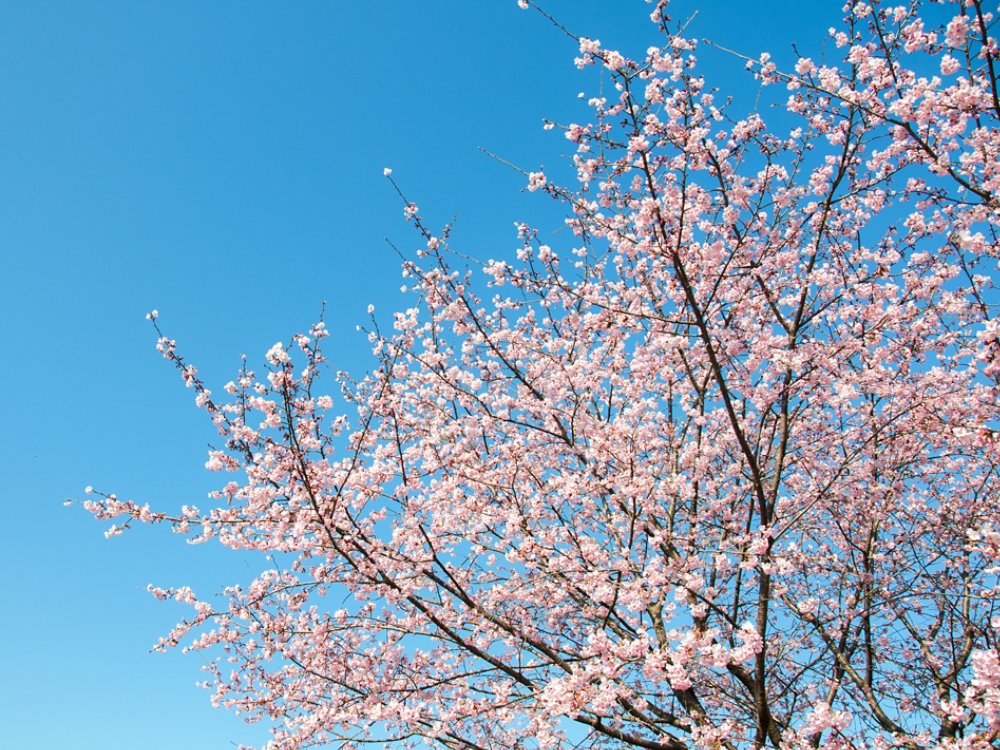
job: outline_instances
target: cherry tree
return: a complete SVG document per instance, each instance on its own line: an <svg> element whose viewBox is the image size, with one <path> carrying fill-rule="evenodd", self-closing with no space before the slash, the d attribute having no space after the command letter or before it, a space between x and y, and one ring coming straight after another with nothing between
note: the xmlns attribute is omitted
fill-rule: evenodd
<svg viewBox="0 0 1000 750"><path fill-rule="evenodd" d="M226 441L209 455L207 469L232 474L207 507L167 512L98 492L86 507L116 533L141 520L237 549L271 552L276 567L219 598L198 598L188 589L151 591L193 605L193 613L159 644L205 651L215 702L274 724L271 748L398 746L465 748L960 748L1000 748L1000 582L1000 330L994 281L1000 249L1000 156L997 11L979 0L891 5L849 0L822 62L802 55L786 71L766 54L743 60L772 107L741 114L698 73L698 46L660 0L652 11L663 42L635 58L580 37L577 65L605 79L588 123L549 124L573 143L571 186L541 172L526 173L528 188L562 201L570 229L550 245L520 224L517 257L480 263L466 259L403 198L420 247L404 265L416 302L395 316L391 333L372 325L373 370L361 379L330 375L323 352L324 324L271 347L259 371L246 364L220 397L209 390L172 340L160 334L159 349L177 368Z"/></svg>

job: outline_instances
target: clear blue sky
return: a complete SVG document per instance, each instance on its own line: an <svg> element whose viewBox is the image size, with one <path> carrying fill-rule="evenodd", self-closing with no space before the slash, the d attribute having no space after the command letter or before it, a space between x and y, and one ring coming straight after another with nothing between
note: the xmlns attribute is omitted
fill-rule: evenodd
<svg viewBox="0 0 1000 750"><path fill-rule="evenodd" d="M166 750L227 747L261 740L263 732L209 706L196 656L148 654L148 649L186 610L152 600L144 586L190 584L205 594L254 575L261 561L208 546L192 548L162 529L142 529L111 541L80 508L61 505L89 484L164 508L201 502L216 480L201 469L213 432L170 367L157 355L145 312L158 307L162 325L217 388L236 370L241 352L259 358L271 344L309 326L326 300L334 367L360 372L368 366L365 341L353 331L371 301L385 316L402 304L398 263L383 237L406 249L417 244L381 171L387 165L407 192L438 225L458 214L457 245L480 258L505 254L515 245L515 219L553 221L545 198L521 192L523 178L477 152L481 145L526 168L556 164L569 149L559 134L541 131L542 117L566 121L584 117L576 92L595 90L594 79L573 68L574 45L536 14L520 11L513 0L382 0L378 2L94 2L5 2L0 7L0 338L6 358L0 377L7 408L0 455L6 491L2 540L0 745L25 750ZM787 55L793 40L816 54L840 2L684 0L677 15L699 10L692 32L753 54L768 48ZM640 55L652 40L648 6L640 0L546 0L543 5L575 32ZM753 91L738 62L716 61L709 69L722 90Z"/></svg>

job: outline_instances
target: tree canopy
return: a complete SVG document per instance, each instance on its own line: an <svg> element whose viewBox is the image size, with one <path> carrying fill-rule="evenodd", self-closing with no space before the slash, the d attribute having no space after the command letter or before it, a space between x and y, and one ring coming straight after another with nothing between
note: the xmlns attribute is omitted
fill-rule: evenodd
<svg viewBox="0 0 1000 750"><path fill-rule="evenodd" d="M152 591L192 604L195 612L160 643L226 655L210 664L215 701L275 724L274 750L323 745L352 748L374 743L461 748L961 748L1000 748L1000 658L998 643L1000 325L996 321L1000 162L996 13L979 0L895 5L850 0L823 62L803 55L786 71L766 56L744 60L764 99L781 105L741 114L698 70L697 47L663 1L650 6L663 42L634 57L579 37L579 67L599 69L607 82L586 123L551 123L574 145L572 185L526 170L527 187L563 202L570 230L545 243L530 225L520 224L517 258L478 262L461 253L404 197L405 213L421 237L419 250L403 263L416 300L384 333L372 319L373 370L361 379L328 376L322 323L271 348L259 372L247 363L219 398L162 333L158 348L177 368L226 441L206 467L233 474L208 507L168 512L99 492L86 506L118 532L138 519L233 547L278 553L278 564L248 585L226 588L223 605L185 589Z"/></svg>

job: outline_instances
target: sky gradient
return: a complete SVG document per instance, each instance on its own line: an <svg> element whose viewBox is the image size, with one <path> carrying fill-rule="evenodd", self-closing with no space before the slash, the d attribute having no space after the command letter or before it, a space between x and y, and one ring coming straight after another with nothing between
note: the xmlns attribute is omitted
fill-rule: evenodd
<svg viewBox="0 0 1000 750"><path fill-rule="evenodd" d="M554 207L541 195L524 193L524 176L482 154L481 146L526 169L554 168L570 149L558 133L541 130L543 117L564 122L587 117L576 92L595 93L598 79L573 67L574 43L536 13L519 11L514 0L246 3L10 2L0 9L0 212L2 344L9 358L1 376L12 422L0 438L8 508L0 552L6 583L0 613L5 678L0 684L5 746L41 750L220 748L261 741L266 734L209 705L196 656L148 654L149 648L186 610L147 595L145 585L190 585L201 593L253 577L264 561L208 546L190 547L164 529L138 529L111 541L81 508L62 506L89 485L162 508L201 502L219 479L201 470L213 431L174 372L157 354L145 312L157 307L161 326L216 390L236 372L242 352L257 362L272 344L310 326L324 306L332 336L327 348L333 367L361 374L368 368L367 343L355 330L372 302L383 321L411 301L400 294L399 260L384 238L406 251L420 244L402 218L402 203L381 173L385 166L436 228L457 216L454 246L480 258L507 255L517 244L512 223L520 219L558 231ZM691 32L753 55L768 48L787 60L792 41L817 55L840 3L706 1L678 3L678 18L698 10ZM543 6L573 31L639 56L656 38L642 0L547 0ZM738 62L705 49L711 82L752 102L753 85Z"/></svg>

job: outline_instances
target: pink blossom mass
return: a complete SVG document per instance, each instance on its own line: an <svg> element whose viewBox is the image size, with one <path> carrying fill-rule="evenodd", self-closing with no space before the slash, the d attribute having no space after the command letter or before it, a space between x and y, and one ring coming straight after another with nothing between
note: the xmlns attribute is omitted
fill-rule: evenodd
<svg viewBox="0 0 1000 750"><path fill-rule="evenodd" d="M1000 104L997 6L977 0L896 5L850 0L825 49L799 50L790 66L752 50L732 52L748 70L739 82L706 80L698 64L702 42L663 0L646 5L661 43L636 52L582 37L567 59L594 76L587 121L554 123L567 163L523 169L523 188L562 206L566 231L551 233L519 222L511 256L491 261L450 243L450 226L431 226L403 190L406 178L384 169L417 236L403 263L409 302L385 321L370 306L372 363L368 374L337 374L324 323L261 350L214 393L167 331L169 314L149 313L159 347L221 436L204 467L221 475L207 505L171 511L95 490L84 505L116 535L139 522L171 527L193 539L272 554L273 567L222 593L151 587L153 595L190 605L190 614L159 643L205 654L213 702L274 727L269 749L437 746L468 750L531 748L986 750L1000 748L1000 478L1000 328L995 283L1000 255ZM725 86L760 90L742 111Z"/></svg>

